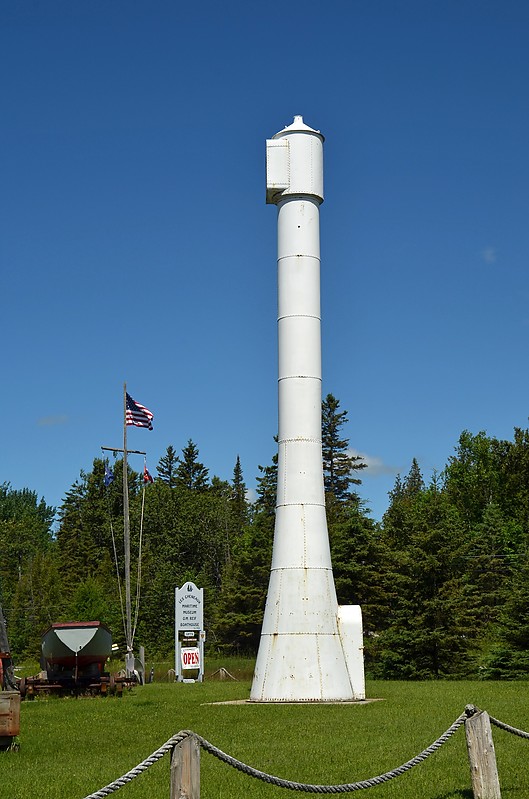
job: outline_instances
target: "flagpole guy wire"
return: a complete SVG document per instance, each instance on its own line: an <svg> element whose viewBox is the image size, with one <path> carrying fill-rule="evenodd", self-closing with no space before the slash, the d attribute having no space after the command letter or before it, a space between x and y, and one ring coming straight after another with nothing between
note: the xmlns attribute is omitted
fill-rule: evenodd
<svg viewBox="0 0 529 799"><path fill-rule="evenodd" d="M145 482L143 488L140 537L139 559L137 574L136 601L134 627L132 623L130 557L130 529L127 454L132 453L147 455L144 451L127 450L127 426L130 425L152 429L153 413L147 408L134 400L127 392L127 385L124 381L123 388L123 448L111 447L101 447L102 450L108 450L123 453L123 508L124 530L125 612L125 634L127 650L126 661L126 668L127 676L131 676L134 670L133 641L139 613L140 582L141 576L141 555L144 509ZM144 482L147 472L145 459L144 464Z"/></svg>
<svg viewBox="0 0 529 799"><path fill-rule="evenodd" d="M113 524L112 519L112 514L110 502L110 498L108 492L106 492L107 508L107 512L109 517L111 537L113 550L115 568L116 570L117 582L122 622L124 631L126 630L125 612L123 599L123 595L120 572Z"/></svg>
<svg viewBox="0 0 529 799"><path fill-rule="evenodd" d="M133 645L139 614L139 606L141 590L141 577L142 545L144 518L145 496L145 478L142 489L142 499L139 544L135 609L134 618L134 622L132 626L131 642L131 646ZM125 632L127 635L127 625L125 617L124 607L116 546L111 514L109 502L107 502L110 521L110 525L114 557L116 567L122 619ZM146 452L135 450L127 450L128 453L139 454L144 455L144 474L146 469ZM101 446L102 450L117 452L121 452L124 450Z"/></svg>
<svg viewBox="0 0 529 799"><path fill-rule="evenodd" d="M134 620L132 631L132 641L134 641L139 615L139 609L141 589L142 556L142 547L143 529L144 517L145 495L145 490L146 484L144 479L142 489L142 495L141 512L140 527L137 571L136 592L136 598ZM146 469L146 459L144 459L144 474Z"/></svg>

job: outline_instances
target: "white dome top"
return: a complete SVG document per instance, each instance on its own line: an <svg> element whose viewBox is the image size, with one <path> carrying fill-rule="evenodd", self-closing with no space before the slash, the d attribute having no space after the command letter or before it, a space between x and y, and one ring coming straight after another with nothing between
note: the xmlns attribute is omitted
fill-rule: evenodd
<svg viewBox="0 0 529 799"><path fill-rule="evenodd" d="M295 115L293 123L274 135L272 138L282 137L286 134L296 132L303 132L312 133L317 135L324 141L324 136L317 130L313 129L309 126L304 123L302 115Z"/></svg>

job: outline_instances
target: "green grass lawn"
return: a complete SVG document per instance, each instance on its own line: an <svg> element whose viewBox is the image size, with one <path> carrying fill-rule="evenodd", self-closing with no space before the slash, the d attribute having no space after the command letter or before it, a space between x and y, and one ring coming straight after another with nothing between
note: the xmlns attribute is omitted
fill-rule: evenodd
<svg viewBox="0 0 529 799"><path fill-rule="evenodd" d="M410 759L440 736L471 702L503 721L529 731L528 682L367 682L367 697L383 700L371 703L342 705L293 705L215 704L249 697L250 680L245 667L238 668L243 679L237 682L208 679L202 684L175 684L160 680L125 693L123 698L41 698L21 703L20 750L0 753L0 796L12 799L81 799L130 770L181 729L192 729L229 754L256 768L295 781L328 784L352 782L380 774ZM409 772L385 784L363 791L355 792L355 796L368 794L379 799L473 799L463 726L441 749ZM202 751L201 758L201 796L206 799L287 797L295 793L252 779ZM529 771L526 767L529 742L493 727L503 799L527 799L529 795ZM168 799L170 754L117 793L121 799ZM237 664L230 661L225 667L237 677Z"/></svg>

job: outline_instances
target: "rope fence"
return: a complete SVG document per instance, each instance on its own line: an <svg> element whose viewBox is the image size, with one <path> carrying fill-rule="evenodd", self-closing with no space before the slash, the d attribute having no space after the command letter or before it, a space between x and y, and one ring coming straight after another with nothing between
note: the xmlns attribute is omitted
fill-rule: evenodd
<svg viewBox="0 0 529 799"><path fill-rule="evenodd" d="M152 754L128 772L101 789L88 795L83 799L103 799L133 780L169 752L173 753L172 772L179 769L184 776L184 782L194 782L193 786L179 784L178 788L171 792L171 797L185 797L189 799L199 799L199 765L198 752L202 749L228 765L249 776L278 787L300 792L330 794L346 793L369 788L379 785L403 774L424 761L450 739L461 726L465 724L474 793L475 797L487 796L493 799L501 799L492 740L490 733L490 724L522 738L529 739L529 733L502 722L473 705L467 705L465 709L443 734L421 752L405 763L383 774L355 782L335 785L322 785L297 782L277 777L250 766L224 752L195 732L185 729L170 738ZM180 765L174 762L181 746L187 746L184 756L187 760L183 768L180 756ZM194 757L195 763L189 762Z"/></svg>
<svg viewBox="0 0 529 799"><path fill-rule="evenodd" d="M498 720L493 717L489 717L491 723L499 728L511 733L522 738L529 739L529 733L516 728Z"/></svg>

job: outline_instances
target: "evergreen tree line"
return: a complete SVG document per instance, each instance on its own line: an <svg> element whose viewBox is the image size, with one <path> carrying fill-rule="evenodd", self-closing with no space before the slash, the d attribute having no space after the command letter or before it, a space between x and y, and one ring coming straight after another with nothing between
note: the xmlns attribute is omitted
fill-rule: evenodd
<svg viewBox="0 0 529 799"><path fill-rule="evenodd" d="M529 430L516 428L510 441L464 431L444 470L426 483L415 458L407 475L397 477L383 521L375 522L356 492L365 463L351 452L344 430L349 416L331 393L322 402L323 469L331 553L339 603L362 605L366 670L372 677L392 679L459 678L528 678L529 667ZM179 454L170 445L158 463L155 481L144 483L144 476L128 468L133 599L136 643L144 645L150 656L172 656L174 644L174 589L190 580L205 589L205 624L210 651L249 655L257 652L271 563L276 493L277 456L259 472L256 501L249 502L239 457L236 461L231 482L211 477L191 439ZM123 462L95 459L90 473L82 473L66 494L57 513L30 489L14 490L8 482L0 486L0 602L7 620L10 645L16 660L38 656L41 632L54 621L100 619L112 628L114 641L123 649Z"/></svg>

